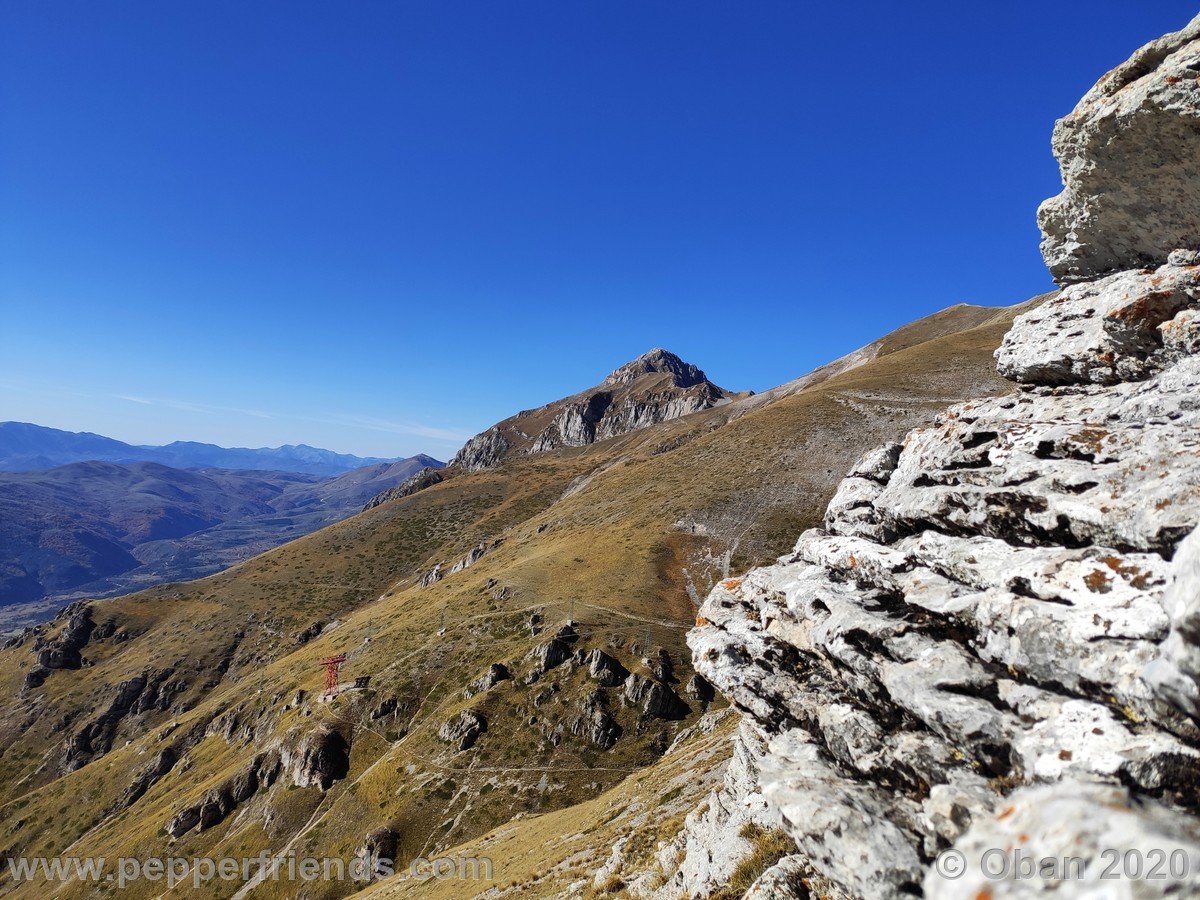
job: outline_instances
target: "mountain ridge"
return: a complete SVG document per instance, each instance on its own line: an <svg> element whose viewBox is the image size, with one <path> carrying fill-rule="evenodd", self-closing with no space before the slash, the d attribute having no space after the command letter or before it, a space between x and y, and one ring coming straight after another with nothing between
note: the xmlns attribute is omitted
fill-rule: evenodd
<svg viewBox="0 0 1200 900"><path fill-rule="evenodd" d="M199 468L293 472L330 476L371 465L398 461L402 458L359 457L302 444L286 444L272 448L226 448L215 444L192 441L176 441L163 445L136 445L91 432L72 432L24 422L0 421L0 471L35 471L78 462L97 461L123 463L154 462L180 469Z"/></svg>

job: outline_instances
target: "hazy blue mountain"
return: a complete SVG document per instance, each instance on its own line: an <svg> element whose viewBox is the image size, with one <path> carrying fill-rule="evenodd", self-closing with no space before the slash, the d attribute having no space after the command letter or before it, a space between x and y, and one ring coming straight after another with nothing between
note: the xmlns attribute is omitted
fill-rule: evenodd
<svg viewBox="0 0 1200 900"><path fill-rule="evenodd" d="M379 463L329 477L304 473L218 469L180 469L153 462L118 463L101 461L80 462L41 471L0 472L0 631L46 617L76 596L111 596L165 582L202 577L360 511L369 500L426 467L441 467L443 463L423 455L403 460Z"/></svg>
<svg viewBox="0 0 1200 900"><path fill-rule="evenodd" d="M367 466L389 463L397 460L341 454L307 445L286 445L275 448L224 448L213 444L179 441L162 446L133 445L89 432L75 433L22 422L2 422L0 426L0 471L33 471L80 462L95 461L124 463L154 462L180 469L205 468L291 472L330 476Z"/></svg>

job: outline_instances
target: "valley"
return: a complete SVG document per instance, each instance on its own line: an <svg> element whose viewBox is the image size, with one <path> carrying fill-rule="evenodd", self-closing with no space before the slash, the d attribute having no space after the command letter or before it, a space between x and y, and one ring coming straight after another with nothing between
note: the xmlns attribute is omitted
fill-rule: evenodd
<svg viewBox="0 0 1200 900"><path fill-rule="evenodd" d="M331 476L291 472L178 469L155 463L80 462L37 472L0 472L0 633L47 619L72 599L110 596L165 582L187 580L208 575L357 512L381 492L399 485L424 468L442 466L437 460L423 456L377 464Z"/></svg>

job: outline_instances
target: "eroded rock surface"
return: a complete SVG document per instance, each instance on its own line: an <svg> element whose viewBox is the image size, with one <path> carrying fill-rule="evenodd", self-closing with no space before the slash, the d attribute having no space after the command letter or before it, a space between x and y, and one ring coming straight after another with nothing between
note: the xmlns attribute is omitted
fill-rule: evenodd
<svg viewBox="0 0 1200 900"><path fill-rule="evenodd" d="M456 745L459 751L469 750L476 742L481 735L487 731L488 724L485 715L475 710L464 710L443 724L439 730L438 736L441 740Z"/></svg>
<svg viewBox="0 0 1200 900"><path fill-rule="evenodd" d="M335 781L345 778L349 770L350 746L344 736L334 727L325 722L315 728L286 736L278 749L282 769L296 787L316 786L326 791Z"/></svg>
<svg viewBox="0 0 1200 900"><path fill-rule="evenodd" d="M364 511L371 509L389 501L406 497L442 482L445 478L440 469L427 466L408 478L400 484L376 495L363 507Z"/></svg>
<svg viewBox="0 0 1200 900"><path fill-rule="evenodd" d="M1129 60L1103 77L1055 128L1051 145L1060 165L1065 190L1041 206L1037 219L1043 232L1042 253L1052 274L1061 283L1084 280L1112 272L1162 264L1175 249L1200 250L1200 75L1200 20L1199 16L1183 29L1142 47Z"/></svg>
<svg viewBox="0 0 1200 900"><path fill-rule="evenodd" d="M1200 153L1196 131L1200 25L1150 45L1100 83L1055 133L1068 190L1042 208L1048 261L1059 280L1078 282L1018 318L997 354L999 370L1020 386L1015 394L959 404L903 441L865 454L839 487L821 529L808 530L779 563L721 583L709 594L689 639L697 672L734 703L760 752L753 788L800 851L762 881L761 890L783 892L799 872L826 895L871 898L1182 896L1183 885L1140 885L1120 894L1087 893L1087 882L995 880L980 874L981 855L990 847L1018 847L1038 857L1075 853L1093 867L1103 848L1184 850L1197 860L1200 803L1200 274L1196 264ZM961 851L974 878L940 881L931 863L950 847Z"/></svg>

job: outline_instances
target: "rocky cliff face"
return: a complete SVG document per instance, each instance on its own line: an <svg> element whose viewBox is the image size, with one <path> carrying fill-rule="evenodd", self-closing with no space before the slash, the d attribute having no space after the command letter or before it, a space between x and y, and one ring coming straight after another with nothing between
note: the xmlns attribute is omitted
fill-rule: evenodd
<svg viewBox="0 0 1200 900"><path fill-rule="evenodd" d="M702 370L664 349L653 349L611 373L600 385L534 410L524 411L471 438L451 463L467 471L477 471L494 466L515 453L538 453L565 447L579 447L723 404L740 395L726 391L709 381Z"/></svg>
<svg viewBox="0 0 1200 900"><path fill-rule="evenodd" d="M952 406L935 425L864 456L837 490L822 528L808 531L778 564L720 584L711 593L689 638L697 667L744 715L740 773L688 828L717 835L765 808L799 850L763 876L764 895L850 897L1181 896L1173 879L1122 882L1095 894L1104 848L1200 854L1200 399L1200 234L1196 232L1200 168L1196 111L1200 88L1200 19L1144 49L1100 82L1054 133L1067 190L1041 209L1047 261L1059 279L1078 282L1017 320L997 354L1000 372L1020 385L1016 394ZM1017 848L1036 856L1087 859L1090 882L988 880L980 866L988 848ZM672 895L707 896L685 837ZM931 864L951 847L963 853L965 875L947 879Z"/></svg>
<svg viewBox="0 0 1200 900"><path fill-rule="evenodd" d="M1043 233L1042 252L1052 273L1059 282L1084 280L1119 270L1162 264L1172 249L1200 247L1200 184L1196 179L1196 163L1200 152L1200 16L1183 29L1144 46L1125 63L1105 75L1054 128L1053 148L1062 172L1064 192L1044 202L1037 216Z"/></svg>

